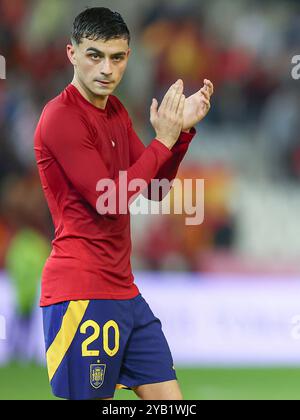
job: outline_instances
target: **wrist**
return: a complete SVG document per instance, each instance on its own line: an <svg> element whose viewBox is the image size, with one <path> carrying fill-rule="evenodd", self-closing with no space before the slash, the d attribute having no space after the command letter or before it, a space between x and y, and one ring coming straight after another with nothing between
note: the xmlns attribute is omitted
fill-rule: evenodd
<svg viewBox="0 0 300 420"><path fill-rule="evenodd" d="M162 138L160 136L156 136L155 139L162 144L167 148L170 150L172 149L172 145L167 141L164 139L163 141Z"/></svg>
<svg viewBox="0 0 300 420"><path fill-rule="evenodd" d="M190 133L191 129L192 128L188 129L182 129L181 131L185 133Z"/></svg>

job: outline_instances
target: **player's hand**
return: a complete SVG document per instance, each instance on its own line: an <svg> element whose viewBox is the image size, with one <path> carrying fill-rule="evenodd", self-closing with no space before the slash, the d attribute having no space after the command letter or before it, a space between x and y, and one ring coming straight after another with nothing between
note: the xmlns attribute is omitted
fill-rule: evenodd
<svg viewBox="0 0 300 420"><path fill-rule="evenodd" d="M204 85L199 91L187 98L186 98L183 117L183 126L182 130L186 131L190 129L198 123L207 115L209 111L211 106L210 99L214 91L213 83L209 80L205 79L204 81Z"/></svg>
<svg viewBox="0 0 300 420"><path fill-rule="evenodd" d="M157 100L153 99L150 111L150 121L156 133L156 139L163 143L167 147L171 149L177 141L181 132L183 123L183 113L185 101L185 97L183 94L183 80L179 80L170 87L163 99L159 109Z"/></svg>

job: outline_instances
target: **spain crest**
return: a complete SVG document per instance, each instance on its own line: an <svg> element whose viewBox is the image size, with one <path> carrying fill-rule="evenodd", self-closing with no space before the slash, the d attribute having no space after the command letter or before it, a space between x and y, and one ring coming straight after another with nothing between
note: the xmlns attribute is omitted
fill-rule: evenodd
<svg viewBox="0 0 300 420"><path fill-rule="evenodd" d="M105 364L91 364L90 367L90 382L93 388L94 387L96 389L100 388L102 385L104 381L106 366Z"/></svg>

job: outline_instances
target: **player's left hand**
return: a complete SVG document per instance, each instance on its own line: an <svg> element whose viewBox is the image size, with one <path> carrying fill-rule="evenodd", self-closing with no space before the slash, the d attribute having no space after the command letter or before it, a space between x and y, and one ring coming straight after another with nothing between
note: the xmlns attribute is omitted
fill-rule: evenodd
<svg viewBox="0 0 300 420"><path fill-rule="evenodd" d="M208 79L204 79L204 86L198 91L194 94L187 98L186 97L183 118L183 126L182 131L187 131L191 129L195 125L201 121L208 113L211 107L210 103L210 99L214 91L214 87L212 82Z"/></svg>

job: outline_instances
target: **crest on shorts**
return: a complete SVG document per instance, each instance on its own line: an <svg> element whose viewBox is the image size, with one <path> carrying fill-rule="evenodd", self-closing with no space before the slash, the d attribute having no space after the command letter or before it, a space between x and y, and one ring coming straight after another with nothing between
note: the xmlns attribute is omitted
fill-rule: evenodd
<svg viewBox="0 0 300 420"><path fill-rule="evenodd" d="M100 388L102 385L104 381L106 366L105 364L91 364L90 367L90 384L96 389Z"/></svg>

